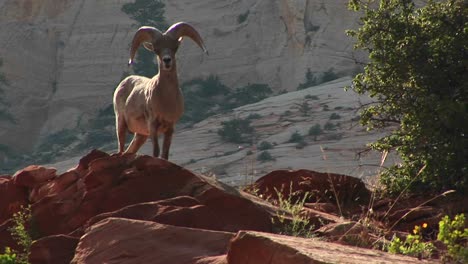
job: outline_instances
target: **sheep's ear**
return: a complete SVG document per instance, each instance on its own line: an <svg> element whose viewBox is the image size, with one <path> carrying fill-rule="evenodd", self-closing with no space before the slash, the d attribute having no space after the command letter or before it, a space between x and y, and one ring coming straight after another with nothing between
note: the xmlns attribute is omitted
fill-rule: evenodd
<svg viewBox="0 0 468 264"><path fill-rule="evenodd" d="M153 44L149 42L144 42L143 45L146 49L153 52L154 50Z"/></svg>

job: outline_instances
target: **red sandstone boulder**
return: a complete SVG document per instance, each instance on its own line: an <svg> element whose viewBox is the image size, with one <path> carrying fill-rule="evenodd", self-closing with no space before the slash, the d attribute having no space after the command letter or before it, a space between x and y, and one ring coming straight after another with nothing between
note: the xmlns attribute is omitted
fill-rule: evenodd
<svg viewBox="0 0 468 264"><path fill-rule="evenodd" d="M230 244L227 258L229 264L291 264L334 263L354 263L358 264L367 263L384 263L388 264L399 263L435 263L437 262L423 261L413 258L400 255L386 253L381 251L372 250L331 243L314 239L308 239L278 235L273 234L249 231L240 231L233 239Z"/></svg>
<svg viewBox="0 0 468 264"><path fill-rule="evenodd" d="M299 199L307 192L311 197L305 202L311 203L318 202L324 203L324 202L336 204L337 199L341 206L348 205L357 205L361 204L366 205L370 197L370 192L362 181L357 178L345 175L330 173L324 173L307 170L290 171L286 170L278 170L270 173L257 180L251 188L255 190L257 194L265 198L269 198L274 200L278 199L277 191L281 193L284 197L292 196L292 200Z"/></svg>
<svg viewBox="0 0 468 264"><path fill-rule="evenodd" d="M56 176L56 168L46 168L41 166L35 165L31 165L15 173L13 177L16 185L25 187L32 188L37 185L48 181L52 179Z"/></svg>
<svg viewBox="0 0 468 264"><path fill-rule="evenodd" d="M0 177L0 224L12 217L14 213L18 212L22 206L26 206L28 203L28 191L26 187L16 185L11 177Z"/></svg>
<svg viewBox="0 0 468 264"><path fill-rule="evenodd" d="M150 221L177 226L213 230L224 231L225 227L219 216L207 206L203 205L197 200L191 197L185 196L181 196L175 198L153 202L142 203L128 206L116 211L100 214L90 219L84 226L84 229L104 219L111 217Z"/></svg>
<svg viewBox="0 0 468 264"><path fill-rule="evenodd" d="M56 235L42 238L38 240L34 241L31 247L29 258L29 262L33 264L69 264L73 257L79 240L80 239L64 235Z"/></svg>
<svg viewBox="0 0 468 264"><path fill-rule="evenodd" d="M50 195L57 195L65 191L69 187L75 183L79 180L80 176L76 170L71 170L64 173L50 181L42 185L38 185L32 189L29 195L29 200L33 203L37 202L43 198Z"/></svg>
<svg viewBox="0 0 468 264"><path fill-rule="evenodd" d="M246 229L262 231L271 231L270 215L263 209L232 188L211 183L187 170L168 161L147 156L123 155L106 156L98 152L94 151L81 160L79 167L55 178L46 185L41 186L31 197L31 201L38 201L33 204L33 214L42 235L67 234L83 226L91 218L102 213L111 212L133 205L158 201L181 196L189 196L196 199L198 204L184 208L166 206L157 217L153 215L154 219L185 226L193 224L183 218L190 216L206 228L214 230L235 231ZM99 156L93 160L88 157ZM201 223L203 218L208 222ZM139 210L143 207L131 210ZM146 215L146 219L152 218ZM215 215L217 220L213 221Z"/></svg>
<svg viewBox="0 0 468 264"><path fill-rule="evenodd" d="M14 224L12 219L5 221L1 224L0 225L0 253L3 253L3 251L5 247L9 247L16 250L20 249L20 248L14 240L9 230Z"/></svg>
<svg viewBox="0 0 468 264"><path fill-rule="evenodd" d="M181 264L206 263L223 263L229 242L233 235L232 233L186 228L160 224L152 222L117 218L107 218L93 225L86 230L86 235L82 236L76 250L75 255L71 263L148 263L160 264L174 263Z"/></svg>

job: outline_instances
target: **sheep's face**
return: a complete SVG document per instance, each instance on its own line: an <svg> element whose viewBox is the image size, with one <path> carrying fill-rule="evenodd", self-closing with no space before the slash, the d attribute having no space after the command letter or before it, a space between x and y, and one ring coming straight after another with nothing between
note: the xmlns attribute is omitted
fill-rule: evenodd
<svg viewBox="0 0 468 264"><path fill-rule="evenodd" d="M155 54L157 55L160 69L164 71L171 71L176 68L175 67L175 55L178 49L179 45L179 41L173 39L169 37L165 37L158 42L153 44Z"/></svg>

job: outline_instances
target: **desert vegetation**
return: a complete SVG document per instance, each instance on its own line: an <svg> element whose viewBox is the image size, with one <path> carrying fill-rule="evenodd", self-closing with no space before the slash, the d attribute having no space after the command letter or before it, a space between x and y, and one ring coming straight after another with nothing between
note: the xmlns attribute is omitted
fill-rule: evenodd
<svg viewBox="0 0 468 264"><path fill-rule="evenodd" d="M164 15L165 11L165 5L163 1L155 0L157 1L149 0L137 0L133 3L127 3L123 5L121 10L137 23L136 27L149 26L157 28L164 31L169 27ZM151 78L157 73L158 67L154 60L154 54L141 46L138 50L138 55L132 68L135 74Z"/></svg>
<svg viewBox="0 0 468 264"><path fill-rule="evenodd" d="M250 143L252 142L255 131L251 125L251 121L249 119L235 118L227 121L224 121L221 123L222 127L217 132L220 137L224 140L228 142L235 143Z"/></svg>
<svg viewBox="0 0 468 264"><path fill-rule="evenodd" d="M214 75L211 75L205 78L197 78L186 82L182 84L182 88L185 99L185 112L181 122L188 124L193 124L213 115L221 113L225 113L237 107L248 104L257 102L266 98L272 93L272 89L268 85L256 83L236 88L231 88L222 83L219 77Z"/></svg>
<svg viewBox="0 0 468 264"><path fill-rule="evenodd" d="M362 14L361 21L363 25L357 30L349 30L347 34L356 39L355 48L369 52L369 59L364 72L357 75L354 79L352 89L359 94L368 94L375 99L374 103L363 106L360 112L361 124L371 130L391 126L395 127L392 133L369 145L373 149L384 152L395 151L401 156L403 162L384 171L381 176L381 180L388 192L395 194L408 188L412 191L425 191L438 192L453 189L464 192L468 189L468 150L467 127L460 124L468 124L467 101L467 86L466 63L466 41L468 37L466 29L466 17L468 13L465 2L460 0L450 0L439 2L430 1L418 9L412 1L403 0L395 1L380 1L380 6L376 7L364 1L352 0L349 6Z"/></svg>
<svg viewBox="0 0 468 264"><path fill-rule="evenodd" d="M334 80L339 78L340 76L335 72L334 68L330 68L326 71L319 74L312 72L310 68L308 68L305 74L305 78L304 82L299 84L296 90L301 90L314 86Z"/></svg>

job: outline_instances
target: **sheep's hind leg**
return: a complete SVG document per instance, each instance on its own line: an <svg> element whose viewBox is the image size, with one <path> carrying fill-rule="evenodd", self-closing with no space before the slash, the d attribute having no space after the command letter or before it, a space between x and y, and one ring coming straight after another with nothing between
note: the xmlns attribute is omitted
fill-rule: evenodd
<svg viewBox="0 0 468 264"><path fill-rule="evenodd" d="M146 141L147 140L147 136L135 133L134 137L132 141L127 149L125 153L130 153L132 154L137 152Z"/></svg>
<svg viewBox="0 0 468 264"><path fill-rule="evenodd" d="M163 149L162 158L168 160L169 155L169 151L171 143L174 130L173 127L169 127L164 134Z"/></svg>

